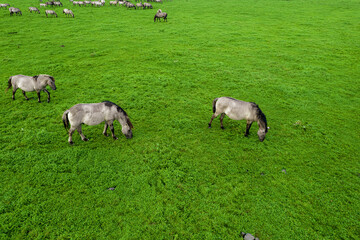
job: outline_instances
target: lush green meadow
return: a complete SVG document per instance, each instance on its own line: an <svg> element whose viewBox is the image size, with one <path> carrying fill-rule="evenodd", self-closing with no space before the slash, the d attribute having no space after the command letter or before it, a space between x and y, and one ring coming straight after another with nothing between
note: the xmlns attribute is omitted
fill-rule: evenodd
<svg viewBox="0 0 360 240"><path fill-rule="evenodd" d="M2 83L0 133L0 239L240 239L240 231L249 232L262 239L360 239L360 171L359 156L360 26L360 2L356 0L196 0L176 0L153 4L154 10L132 10L106 5L100 8L74 6L66 0L62 8L55 8L59 18L46 18L43 7L40 14L29 13L27 7L40 5L38 0L9 0L10 5L21 9L24 15L10 17L8 10L0 9L0 78ZM103 125L83 127L83 132L91 140L83 143L78 133L74 133L74 146L69 146L61 118L65 110L78 103L91 103L106 100L116 103L127 112L134 126L132 139L128 140L121 133L121 125L116 121L114 129L120 140L102 136ZM246 122L224 119L225 130L220 129L219 119L215 119L210 130L207 126L212 114L212 100L222 95L257 103L265 114L270 128L264 142L258 142L257 124L253 124L249 138L244 137ZM38 104L35 92L29 93L27 102L19 89L13 102L10 91L4 93L9 77L18 74L30 75L47 74L54 76L58 90L49 90L52 102L46 103L46 93L41 93L43 102ZM158 8L168 13L168 22L154 23L153 18ZM63 7L73 9L76 18L65 17L62 13Z"/></svg>

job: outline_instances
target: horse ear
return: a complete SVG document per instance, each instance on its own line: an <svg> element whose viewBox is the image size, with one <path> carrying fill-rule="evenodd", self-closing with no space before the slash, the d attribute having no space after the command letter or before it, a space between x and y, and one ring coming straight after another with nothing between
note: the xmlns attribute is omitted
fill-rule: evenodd
<svg viewBox="0 0 360 240"><path fill-rule="evenodd" d="M130 127L130 128L134 128L129 118L127 116L127 122Z"/></svg>

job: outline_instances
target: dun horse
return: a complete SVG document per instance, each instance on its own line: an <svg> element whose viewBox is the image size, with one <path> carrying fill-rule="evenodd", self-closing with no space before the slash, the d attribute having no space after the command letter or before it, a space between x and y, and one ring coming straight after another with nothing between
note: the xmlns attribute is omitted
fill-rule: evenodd
<svg viewBox="0 0 360 240"><path fill-rule="evenodd" d="M155 15L154 18L154 23L157 19L159 22L161 18L163 18L165 22L166 20L167 22L167 14L166 12L162 12L160 8Z"/></svg>
<svg viewBox="0 0 360 240"><path fill-rule="evenodd" d="M97 125L105 121L105 125L103 134L108 137L107 130L109 126L114 140L119 139L115 136L113 124L114 120L118 120L122 126L122 132L128 139L132 138L132 130L133 126L126 112L122 108L117 105L109 101L105 101L100 103L80 104L75 105L69 109L64 112L62 118L65 128L68 130L70 122L69 137L68 142L73 145L72 136L73 132L76 130L78 131L83 141L89 141L82 132L81 124L92 125Z"/></svg>
<svg viewBox="0 0 360 240"><path fill-rule="evenodd" d="M8 88L5 90L7 91L13 86L12 99L15 100L15 94L18 88L20 88L21 89L26 100L30 100L27 97L25 92L30 92L35 91L37 92L38 100L39 104L41 102L40 97L40 92L43 91L47 93L48 97L47 101L50 102L50 94L46 88L47 84L48 85L54 90L56 90L55 81L53 77L49 75L42 74L35 76L29 76L19 75L11 76L8 81Z"/></svg>
<svg viewBox="0 0 360 240"><path fill-rule="evenodd" d="M266 133L268 132L267 121L265 116L258 106L258 105L252 102L246 102L238 100L233 98L227 97L221 97L213 100L213 114L209 123L209 128L211 128L211 124L214 118L221 114L220 118L221 128L224 129L223 124L223 119L226 114L230 118L234 120L243 120L243 119L247 120L247 125L245 134L246 138L249 134L249 131L252 123L256 121L258 123L259 129L257 133L260 141L262 142L265 138Z"/></svg>

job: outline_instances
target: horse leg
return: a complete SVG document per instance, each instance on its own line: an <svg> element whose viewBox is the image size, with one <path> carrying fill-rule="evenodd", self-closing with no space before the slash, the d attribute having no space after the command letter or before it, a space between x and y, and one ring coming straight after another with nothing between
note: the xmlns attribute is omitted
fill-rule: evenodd
<svg viewBox="0 0 360 240"><path fill-rule="evenodd" d="M225 118L225 113L222 113L220 117L221 129L224 129L223 122L224 116Z"/></svg>
<svg viewBox="0 0 360 240"><path fill-rule="evenodd" d="M88 141L89 139L88 140L82 132L82 130L81 123L77 128L78 133L79 133L83 141Z"/></svg>
<svg viewBox="0 0 360 240"><path fill-rule="evenodd" d="M49 104L50 100L50 94L48 90L46 89L44 89L42 90L48 94L48 98L47 101Z"/></svg>
<svg viewBox="0 0 360 240"><path fill-rule="evenodd" d="M71 128L69 130L69 137L68 141L70 145L71 143L71 145L75 143L72 141L72 136L74 132L76 129L71 126Z"/></svg>
<svg viewBox="0 0 360 240"><path fill-rule="evenodd" d="M103 135L107 137L109 136L107 133L108 125L109 124L105 123L104 132L103 130Z"/></svg>
<svg viewBox="0 0 360 240"><path fill-rule="evenodd" d="M15 87L13 87L12 98L14 101L15 99L15 94L17 90L17 88Z"/></svg>
<svg viewBox="0 0 360 240"><path fill-rule="evenodd" d="M212 116L210 121L208 125L208 128L211 128L211 126L213 119L214 119L219 115L217 114L215 112Z"/></svg>
<svg viewBox="0 0 360 240"><path fill-rule="evenodd" d="M40 96L40 91L37 91L38 101L40 103L41 103Z"/></svg>
<svg viewBox="0 0 360 240"><path fill-rule="evenodd" d="M26 100L29 100L27 96L26 97L26 93L27 92L23 91L22 92Z"/></svg>
<svg viewBox="0 0 360 240"><path fill-rule="evenodd" d="M112 136L114 140L115 140L119 139L115 136L113 124L112 122L111 124L109 124L111 132L112 132Z"/></svg>
<svg viewBox="0 0 360 240"><path fill-rule="evenodd" d="M247 121L246 132L245 131L245 136L246 138L249 134L249 131L253 122L251 121Z"/></svg>

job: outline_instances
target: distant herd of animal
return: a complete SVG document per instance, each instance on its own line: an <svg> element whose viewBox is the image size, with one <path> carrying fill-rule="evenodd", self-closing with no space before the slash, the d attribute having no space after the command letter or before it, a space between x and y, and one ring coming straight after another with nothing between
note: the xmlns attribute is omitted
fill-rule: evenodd
<svg viewBox="0 0 360 240"><path fill-rule="evenodd" d="M76 129L84 142L88 140L82 132L82 124L91 125L97 125L105 121L103 134L108 137L107 129L110 128L113 139L118 139L115 135L113 124L114 120L118 120L122 127L122 133L128 138L133 138L132 130L133 126L127 113L119 106L112 102L106 101L99 103L77 104L64 112L62 118L65 128L69 130L69 135L68 142L73 145L72 136ZM220 97L213 100L212 104L213 114L207 127L211 128L212 121L220 114L220 118L221 128L224 129L223 122L225 115L234 120L247 120L245 136L247 137L251 126L253 122L257 122L259 129L257 134L261 143L265 138L265 136L269 129L265 115L260 109L258 105L252 102L247 102L228 97ZM25 92L37 91L38 101L41 104L40 93L42 90L48 94L47 102L50 102L50 92L45 88L49 85L51 89L56 90L55 80L52 76L44 74L33 76L17 75L11 76L8 80L8 85L6 92L12 87L12 99L15 100L15 94L17 89L21 89L26 100L29 100Z"/></svg>
<svg viewBox="0 0 360 240"><path fill-rule="evenodd" d="M133 8L134 9L153 9L153 7L150 3L146 2L143 3L139 2L134 4L125 0L121 1L115 0L108 3L113 6L123 6L129 9ZM74 6L93 6L97 7L105 5L105 0L95 1L76 1L70 0ZM21 16L23 14L19 8L12 7L7 3L4 4L0 4L0 8L8 9L10 13L10 16L17 15ZM45 3L40 3L40 7L45 7L49 6L54 7L60 7L64 5L59 1L49 1ZM154 23L156 20L160 21L162 17L167 22L167 12L162 12L160 8L156 13L154 17ZM45 11L46 17L51 16L59 17L54 10L47 9ZM74 14L72 10L68 9L63 9L63 13L66 16L71 16L74 18ZM40 14L40 10L36 7L28 7L30 13L34 12ZM155 0L153 2L162 3L162 0Z"/></svg>

